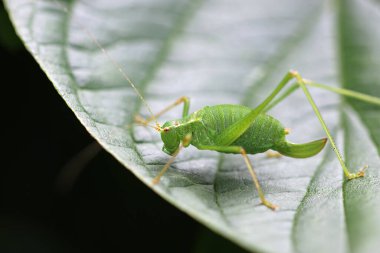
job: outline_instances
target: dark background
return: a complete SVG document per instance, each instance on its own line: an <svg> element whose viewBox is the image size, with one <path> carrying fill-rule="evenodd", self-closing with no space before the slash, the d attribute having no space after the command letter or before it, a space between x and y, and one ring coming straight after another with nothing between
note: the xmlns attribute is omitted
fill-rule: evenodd
<svg viewBox="0 0 380 253"><path fill-rule="evenodd" d="M241 249L208 230L163 200L149 189L105 151L100 148L79 122L34 60L15 35L1 1L0 4L0 51L2 127L1 136L0 196L0 253L19 252L126 252L137 249L141 252L243 252ZM82 167L81 173L69 180L73 184L65 189L58 183L66 173L74 170ZM80 166L86 159L86 149L91 154L86 165Z"/></svg>

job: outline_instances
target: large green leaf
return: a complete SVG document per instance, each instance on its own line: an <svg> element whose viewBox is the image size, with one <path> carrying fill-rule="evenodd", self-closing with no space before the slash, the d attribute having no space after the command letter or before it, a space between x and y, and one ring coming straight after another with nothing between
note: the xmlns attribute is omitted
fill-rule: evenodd
<svg viewBox="0 0 380 253"><path fill-rule="evenodd" d="M244 163L239 155L225 155L188 148L180 156L158 186L152 187L149 183L169 157L162 152L159 136L153 131L141 127L127 128L136 112L147 115L147 110L117 70L89 38L82 26L92 32L112 57L126 70L155 112L182 95L191 96L191 109L195 110L207 105L231 103L255 106L269 93L288 69L297 69L307 78L331 85L343 86L380 97L380 2L375 0L306 1L302 0L220 0L216 1L176 0L83 0L71 1L23 0L5 0L19 35L77 117L103 147L157 193L180 209L220 234L251 251L276 252L376 252L380 247L380 156L380 108L341 98L325 91L312 90L313 95L345 156L350 169L354 171L366 163L370 166L365 178L347 182L331 149L327 148L318 156L304 160L287 158L267 159L263 154L252 157L267 197L282 208L276 213L260 205ZM293 130L289 138L297 143L326 136L302 93L297 93L270 112ZM161 119L178 118L180 111L175 110Z"/></svg>

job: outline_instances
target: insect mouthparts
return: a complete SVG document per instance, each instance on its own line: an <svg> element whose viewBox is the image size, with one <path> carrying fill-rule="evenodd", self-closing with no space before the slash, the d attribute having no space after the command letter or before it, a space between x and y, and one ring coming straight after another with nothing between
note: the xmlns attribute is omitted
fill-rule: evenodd
<svg viewBox="0 0 380 253"><path fill-rule="evenodd" d="M156 123L156 126L154 127L156 131L161 132L162 130L161 125L160 127L159 123Z"/></svg>

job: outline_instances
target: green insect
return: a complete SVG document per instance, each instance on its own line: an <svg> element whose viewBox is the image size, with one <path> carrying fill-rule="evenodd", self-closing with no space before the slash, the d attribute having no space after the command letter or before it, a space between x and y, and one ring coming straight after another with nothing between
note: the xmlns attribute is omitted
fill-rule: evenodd
<svg viewBox="0 0 380 253"><path fill-rule="evenodd" d="M347 179L352 179L363 177L367 165L355 173L351 173L347 168L343 159L317 107L308 90L307 86L317 87L380 106L380 98L367 95L346 89L336 88L303 79L297 71L289 71L269 96L255 108L249 108L244 106L227 104L212 106L207 106L200 110L189 114L190 100L186 97L182 97L155 115L129 77L123 70L119 63L112 58L96 38L83 24L79 24L90 39L98 48L119 71L145 105L152 116L146 120L137 115L135 121L146 126L151 126L161 134L161 138L164 144L162 150L172 156L157 176L153 179L152 183L157 184L173 162L181 149L192 145L201 150L210 150L225 153L238 154L242 155L262 203L269 208L275 210L277 206L268 201L265 197L253 167L247 154L258 154L272 149L283 155L296 158L306 158L318 154L324 147L328 139L336 155ZM302 144L296 144L286 141L285 136L290 132L277 120L265 113L299 88L302 89L308 101L311 105L327 136L326 138ZM165 122L162 126L157 122L157 118L174 107L184 103L182 118ZM69 13L68 9L55 0L53 1L64 11ZM296 81L289 88L283 91L287 84L291 84L292 79ZM153 121L157 124L154 127L148 124ZM282 95L276 98L282 91Z"/></svg>
<svg viewBox="0 0 380 253"><path fill-rule="evenodd" d="M200 150L210 150L224 153L241 154L243 157L258 193L262 204L274 210L279 208L267 200L264 195L253 167L247 154L258 154L272 149L283 155L296 158L306 158L318 154L329 140L347 179L354 179L364 176L365 166L356 173L352 173L348 170L340 153L319 111L306 86L318 87L374 104L380 105L380 99L375 97L344 89L330 87L303 79L297 71L289 71L274 90L260 105L253 109L244 106L227 104L212 106L207 106L189 115L190 100L186 97L182 97L157 114L145 120L138 116L135 121L146 126L152 121L156 121L155 129L160 132L162 140L164 144L162 150L172 157L154 179L152 183L157 184L183 147L194 146ZM303 144L296 144L286 141L285 136L290 132L278 120L265 113L300 87L302 89L328 137ZM184 104L182 118L165 122L162 126L157 123L157 118L172 108L182 103ZM282 96L275 100L275 98L293 78L297 82L283 92Z"/></svg>

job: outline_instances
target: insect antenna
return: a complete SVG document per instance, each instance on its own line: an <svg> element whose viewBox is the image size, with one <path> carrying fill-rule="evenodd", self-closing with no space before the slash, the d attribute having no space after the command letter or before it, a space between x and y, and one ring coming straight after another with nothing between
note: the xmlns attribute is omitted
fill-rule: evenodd
<svg viewBox="0 0 380 253"><path fill-rule="evenodd" d="M158 125L151 125L143 123L135 122L134 124L141 126L148 127L152 128L157 131L159 132L163 129ZM128 130L131 126L132 128L132 125L128 125L127 129L128 127Z"/></svg>
<svg viewBox="0 0 380 253"><path fill-rule="evenodd" d="M151 115L151 119L156 123L155 129L160 129L160 126L151 108L143 97L140 92L136 87L134 83L128 75L123 69L120 63L118 62L110 56L108 52L102 45L99 41L90 30L85 27L82 23L78 21L77 23L81 28L87 35L97 48L102 51L103 55L109 60L120 73L123 78L127 81L137 95L142 101L148 110ZM57 0L53 0L56 5L67 14L70 15L69 10L62 4Z"/></svg>

